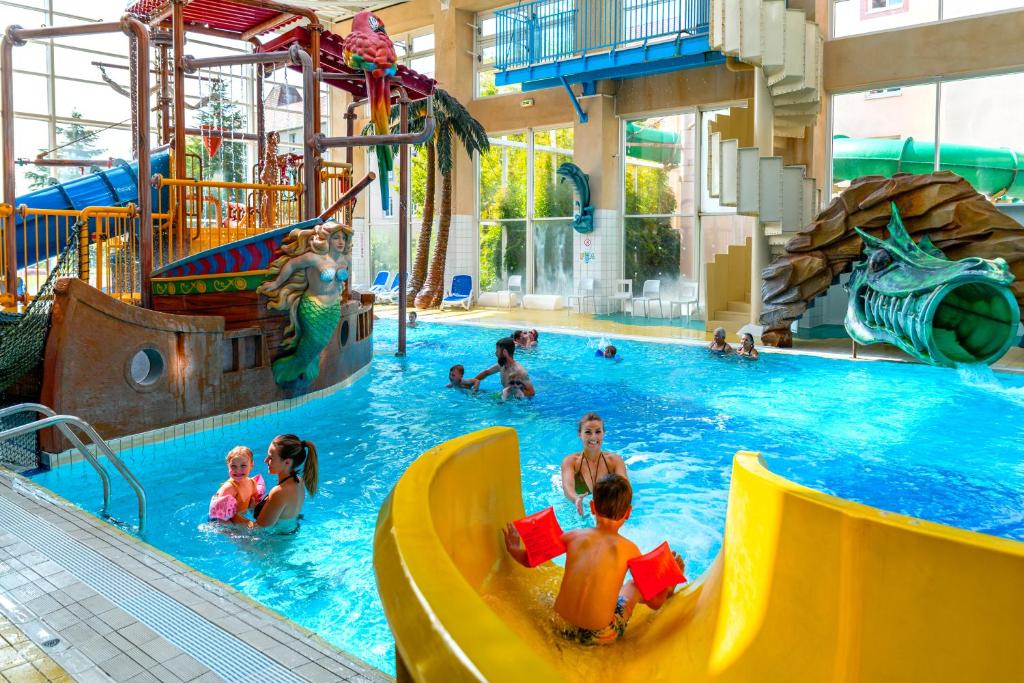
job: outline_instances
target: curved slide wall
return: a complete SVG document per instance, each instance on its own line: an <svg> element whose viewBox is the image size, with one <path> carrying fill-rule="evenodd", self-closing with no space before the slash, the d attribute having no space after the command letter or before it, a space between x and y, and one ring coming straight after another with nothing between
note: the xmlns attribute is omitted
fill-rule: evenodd
<svg viewBox="0 0 1024 683"><path fill-rule="evenodd" d="M46 187L17 197L15 201L15 208L24 205L36 209L80 210L90 206L121 206L139 201L138 163L121 161L113 168L79 177L63 183ZM34 260L36 252L36 242L48 227L50 234L48 239L42 238L39 254L41 258L49 258L57 254L63 245L57 234L57 223L52 221L47 224L44 219L37 222L37 216L31 215L24 218L16 212L14 219L17 244L17 268L25 267L25 254ZM151 173L168 176L170 153L165 151L151 156ZM159 201L159 190L151 189L151 200L155 211Z"/></svg>
<svg viewBox="0 0 1024 683"><path fill-rule="evenodd" d="M834 182L856 179L863 176L878 175L889 177L899 172L919 174L931 173L934 169L934 141L919 141L909 138L897 140L883 139L860 139L836 135L832 144ZM978 192L990 196L1005 194L1005 198L1016 201L1024 200L1024 173L1017 173L1024 163L1024 155L1006 148L993 148L943 143L940 147L940 170L952 171L967 180Z"/></svg>
<svg viewBox="0 0 1024 683"><path fill-rule="evenodd" d="M426 452L408 468L382 507L376 531L374 560L380 595L397 643L399 681L572 681L999 681L1024 680L1024 657L1018 644L1024 629L1024 544L956 529L877 510L801 487L769 472L758 454L742 452L735 457L722 552L703 578L688 585L655 614L639 605L623 641L609 648L582 648L561 640L547 630L546 619L561 570L551 562L529 571L506 559L498 531L505 522L523 516L518 439L513 429L496 427L465 435Z"/></svg>

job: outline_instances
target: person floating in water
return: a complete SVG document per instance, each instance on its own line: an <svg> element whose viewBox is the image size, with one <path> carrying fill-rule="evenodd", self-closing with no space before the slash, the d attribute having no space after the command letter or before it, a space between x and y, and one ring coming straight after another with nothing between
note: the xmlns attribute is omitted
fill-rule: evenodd
<svg viewBox="0 0 1024 683"><path fill-rule="evenodd" d="M513 375L517 376L515 380L519 385L524 397L531 398L535 395L535 388L530 380L525 368L514 359L516 345L511 336L497 340L496 345L496 355L497 363L479 374L473 379L478 382L495 373L500 373L503 390L509 386L510 380Z"/></svg>
<svg viewBox="0 0 1024 683"><path fill-rule="evenodd" d="M479 386L479 380L464 380L464 366L460 364L456 364L451 367L449 371L449 383L445 386L448 388L469 389L476 393Z"/></svg>
<svg viewBox="0 0 1024 683"><path fill-rule="evenodd" d="M578 434L583 446L582 451L565 456L561 464L561 476L563 491L566 498L574 503L579 514L584 515L583 499L592 492L596 481L605 474L616 474L628 479L627 469L624 461L618 454L604 452L602 448L605 435L603 419L597 413L589 412L578 421Z"/></svg>
<svg viewBox="0 0 1024 683"><path fill-rule="evenodd" d="M719 327L714 330L714 338L707 348L709 352L714 352L719 354L726 355L733 352L733 348L725 341L726 333L725 329L723 327Z"/></svg>
<svg viewBox="0 0 1024 683"><path fill-rule="evenodd" d="M525 372L513 371L507 374L507 382L502 391L502 400L517 399L525 398L525 384L529 379Z"/></svg>
<svg viewBox="0 0 1024 683"><path fill-rule="evenodd" d="M302 440L294 434L284 434L276 436L269 446L265 460L271 474L277 475L278 483L254 509L255 522L250 522L250 527L287 527L296 528L306 495L315 496L318 488L318 457L316 448L313 442Z"/></svg>
<svg viewBox="0 0 1024 683"><path fill-rule="evenodd" d="M417 325L417 313L414 311L410 311L408 315L407 325L406 326L414 329Z"/></svg>
<svg viewBox="0 0 1024 683"><path fill-rule="evenodd" d="M249 523L245 515L250 508L258 504L265 492L265 485L260 474L250 479L250 474L254 466L254 457L250 448L243 446L236 446L230 450L226 457L229 478L221 486L211 499L209 513L210 519L239 524Z"/></svg>
<svg viewBox="0 0 1024 683"><path fill-rule="evenodd" d="M759 353L754 346L754 338L752 334L748 332L745 332L740 335L741 339L741 344L740 349L736 352L739 356L748 358L752 360L757 360L759 357Z"/></svg>
<svg viewBox="0 0 1024 683"><path fill-rule="evenodd" d="M561 538L566 547L566 563L560 587L554 606L559 631L565 637L586 645L611 645L623 636L637 601L643 602L652 609L659 609L674 591L668 587L646 602L631 579L623 585L629 561L642 556L637 546L618 532L631 514L632 489L627 479L617 474L608 474L597 480L590 506L596 521L595 528L578 529L564 533ZM503 531L506 550L513 559L524 566L529 566L522 540L513 524L508 523ZM673 556L681 571L685 566L683 559L674 552Z"/></svg>
<svg viewBox="0 0 1024 683"><path fill-rule="evenodd" d="M622 357L617 354L617 349L614 345L608 344L603 350L599 348L596 350L595 355L597 357L615 361L615 362L619 362L623 360Z"/></svg>

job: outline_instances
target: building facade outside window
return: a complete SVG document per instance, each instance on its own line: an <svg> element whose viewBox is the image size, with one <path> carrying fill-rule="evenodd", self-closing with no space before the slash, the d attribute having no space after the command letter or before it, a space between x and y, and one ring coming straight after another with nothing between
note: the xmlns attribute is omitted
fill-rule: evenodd
<svg viewBox="0 0 1024 683"><path fill-rule="evenodd" d="M833 37L841 37L958 18L1024 7L1024 0L834 0L831 23Z"/></svg>
<svg viewBox="0 0 1024 683"><path fill-rule="evenodd" d="M979 191L1000 205L1024 202L1024 191L1016 189L1016 159L1024 149L1024 131L1016 114L1024 104L1024 72L997 76L942 81L935 83L899 87L899 97L870 97L862 92L834 95L832 103L832 193L839 193L856 177L874 174L890 176L895 172L928 173L941 169L950 170L964 177Z"/></svg>

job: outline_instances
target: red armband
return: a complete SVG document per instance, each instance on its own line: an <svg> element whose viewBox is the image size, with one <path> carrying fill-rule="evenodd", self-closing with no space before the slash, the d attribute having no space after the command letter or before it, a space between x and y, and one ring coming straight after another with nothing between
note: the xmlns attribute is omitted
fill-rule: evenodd
<svg viewBox="0 0 1024 683"><path fill-rule="evenodd" d="M527 555L528 564L531 568L560 555L566 552L566 547L561 538L564 533L556 519L552 506L542 511L513 522L523 542Z"/></svg>
<svg viewBox="0 0 1024 683"><path fill-rule="evenodd" d="M651 552L628 561L628 567L635 583L645 601L649 601L665 589L687 581L675 559L666 540Z"/></svg>

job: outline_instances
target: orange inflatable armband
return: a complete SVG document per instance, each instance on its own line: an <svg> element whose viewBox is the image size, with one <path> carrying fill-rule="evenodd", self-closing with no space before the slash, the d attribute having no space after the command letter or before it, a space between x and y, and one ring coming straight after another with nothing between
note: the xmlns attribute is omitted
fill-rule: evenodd
<svg viewBox="0 0 1024 683"><path fill-rule="evenodd" d="M665 589L687 581L675 559L669 546L666 541L650 552L627 562L635 584L642 594L644 601L649 601Z"/></svg>
<svg viewBox="0 0 1024 683"><path fill-rule="evenodd" d="M553 506L542 511L512 522L521 537L527 554L528 565L532 568L566 552L566 547L561 538L564 533L560 526L554 513Z"/></svg>

